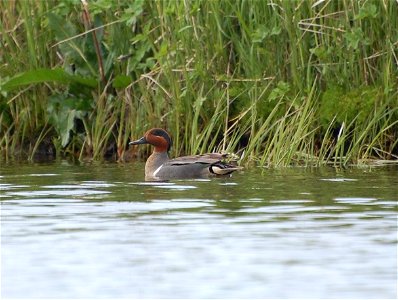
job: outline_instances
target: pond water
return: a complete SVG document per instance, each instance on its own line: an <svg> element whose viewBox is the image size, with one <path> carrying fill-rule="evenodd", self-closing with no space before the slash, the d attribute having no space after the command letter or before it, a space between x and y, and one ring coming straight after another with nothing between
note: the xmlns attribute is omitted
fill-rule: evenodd
<svg viewBox="0 0 398 300"><path fill-rule="evenodd" d="M248 168L225 179L175 181L166 183L144 183L143 163L72 164L63 161L54 163L28 164L1 164L0 175L1 201L1 297L12 298L275 298L397 298L397 234L398 166L341 169L327 168L294 168L274 169Z"/></svg>

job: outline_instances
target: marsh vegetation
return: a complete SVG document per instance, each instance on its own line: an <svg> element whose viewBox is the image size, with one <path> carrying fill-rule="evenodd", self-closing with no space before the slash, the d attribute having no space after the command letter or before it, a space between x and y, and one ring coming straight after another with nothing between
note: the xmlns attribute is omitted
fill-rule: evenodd
<svg viewBox="0 0 398 300"><path fill-rule="evenodd" d="M281 166L294 164L317 165L329 163L342 164L359 163L374 159L394 160L398 158L398 53L398 6L396 1L330 1L200 1L122 1L100 0L87 4L77 1L1 1L0 6L1 21L0 90L0 149L2 159L26 158L32 160L39 155L99 160L110 157L119 160L146 155L147 148L127 149L128 141L153 127L162 127L170 132L174 140L173 155L194 154L215 151L237 152L243 163L255 162L261 165Z"/></svg>

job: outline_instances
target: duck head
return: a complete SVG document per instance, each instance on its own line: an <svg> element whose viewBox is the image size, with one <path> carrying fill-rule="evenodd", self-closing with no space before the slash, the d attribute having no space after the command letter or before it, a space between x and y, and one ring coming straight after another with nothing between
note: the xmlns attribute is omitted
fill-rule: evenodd
<svg viewBox="0 0 398 300"><path fill-rule="evenodd" d="M146 132L143 137L135 141L130 142L129 145L149 144L154 146L154 152L167 152L171 149L172 141L170 136L164 129L158 128L153 128Z"/></svg>

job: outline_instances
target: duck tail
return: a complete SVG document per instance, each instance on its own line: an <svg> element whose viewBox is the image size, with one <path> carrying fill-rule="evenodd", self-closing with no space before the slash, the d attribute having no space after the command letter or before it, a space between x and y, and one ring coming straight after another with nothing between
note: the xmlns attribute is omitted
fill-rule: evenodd
<svg viewBox="0 0 398 300"><path fill-rule="evenodd" d="M235 171L242 169L242 167L232 165L228 164L221 163L217 163L210 166L210 172L216 175L228 175Z"/></svg>

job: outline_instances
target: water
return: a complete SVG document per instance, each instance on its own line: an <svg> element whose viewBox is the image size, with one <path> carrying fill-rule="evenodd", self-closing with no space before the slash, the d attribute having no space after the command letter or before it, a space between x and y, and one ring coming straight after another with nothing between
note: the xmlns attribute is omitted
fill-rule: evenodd
<svg viewBox="0 0 398 300"><path fill-rule="evenodd" d="M397 233L398 167L372 167L338 170L331 168L306 169L296 168L274 170L255 168L247 169L227 179L175 181L168 183L143 183L143 163L76 165L62 162L50 164L2 164L0 174L1 200L1 280L2 297L13 298L261 298L397 298Z"/></svg>

